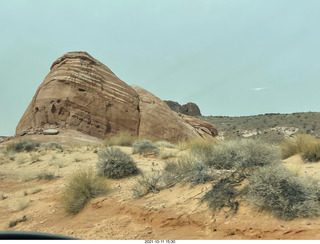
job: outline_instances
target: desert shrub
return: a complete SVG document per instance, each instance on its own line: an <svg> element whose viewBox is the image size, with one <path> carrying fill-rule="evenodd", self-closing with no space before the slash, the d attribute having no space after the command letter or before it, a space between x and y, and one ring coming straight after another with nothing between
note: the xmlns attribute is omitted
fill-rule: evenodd
<svg viewBox="0 0 320 244"><path fill-rule="evenodd" d="M52 180L56 178L55 174L53 172L43 171L44 172L39 172L36 177L39 180Z"/></svg>
<svg viewBox="0 0 320 244"><path fill-rule="evenodd" d="M311 178L298 177L280 164L276 164L264 166L254 172L249 178L250 182L247 187L247 192L246 199L252 203L257 208L261 211L265 210L270 212L274 216L286 220L290 220L301 217L308 218L318 216L320 212L320 187L319 183Z"/></svg>
<svg viewBox="0 0 320 244"><path fill-rule="evenodd" d="M258 140L246 139L237 140L225 141L218 145L213 148L212 153L211 160L207 162L208 166L218 169L224 169L228 170L233 169L243 170L250 169L253 167L257 167L270 164L276 161L280 160L280 155L279 151L276 147L272 145Z"/></svg>
<svg viewBox="0 0 320 244"><path fill-rule="evenodd" d="M157 193L161 190L165 188L165 186L163 182L162 175L159 171L154 171L154 172L147 174L141 174L136 180L136 182L132 189L134 199L135 198L141 198L141 197L146 195L149 193Z"/></svg>
<svg viewBox="0 0 320 244"><path fill-rule="evenodd" d="M41 147L43 147L47 149L63 149L63 148L60 143L54 142L49 142L47 143L41 143Z"/></svg>
<svg viewBox="0 0 320 244"><path fill-rule="evenodd" d="M212 160L213 156L214 146L215 148L216 143L209 142L202 139L197 139L199 140L193 140L190 146L190 150L193 155L200 161L207 164L208 162Z"/></svg>
<svg viewBox="0 0 320 244"><path fill-rule="evenodd" d="M285 159L291 156L296 154L303 153L314 146L315 144L319 143L319 140L312 136L307 134L298 134L286 139L280 143L281 155L283 159Z"/></svg>
<svg viewBox="0 0 320 244"><path fill-rule="evenodd" d="M35 151L40 145L40 143L39 142L27 141L21 141L17 142L7 143L6 148L8 152L17 152L28 151L26 152Z"/></svg>
<svg viewBox="0 0 320 244"><path fill-rule="evenodd" d="M163 174L163 178L165 182L167 187L170 187L178 183L183 183L190 182L193 184L191 185L202 184L206 182L214 179L211 174L212 170L203 163L197 161L193 156L187 155L189 156L181 156L178 160L171 162L166 162Z"/></svg>
<svg viewBox="0 0 320 244"><path fill-rule="evenodd" d="M103 150L98 153L99 160L97 164L96 165L98 171L98 175L103 176L105 176L109 178L118 179L126 177L131 175L135 175L139 173L140 172L136 165L134 161L129 155L117 148L110 147Z"/></svg>
<svg viewBox="0 0 320 244"><path fill-rule="evenodd" d="M176 147L177 146L169 142L165 141L157 141L156 143L155 141L155 146L159 147L160 148L168 148L175 149Z"/></svg>
<svg viewBox="0 0 320 244"><path fill-rule="evenodd" d="M238 181L235 180L231 177L226 177L220 179L212 185L212 189L205 194L201 200L202 202L204 201L208 202L209 207L214 211L212 212L219 211L222 209L228 214L231 212L233 214L237 212L241 200L237 199L242 195L242 191L235 188L238 184Z"/></svg>
<svg viewBox="0 0 320 244"><path fill-rule="evenodd" d="M309 147L304 149L304 152L302 152L302 159L309 162L316 162L320 161L320 143L314 143L313 145L309 145Z"/></svg>
<svg viewBox="0 0 320 244"><path fill-rule="evenodd" d="M63 193L61 198L61 202L63 207L66 212L72 214L76 214L81 211L84 206L92 199L105 194L108 192L108 188L105 179L97 176L91 170L86 171L81 171L76 173L70 177L67 185Z"/></svg>
<svg viewBox="0 0 320 244"><path fill-rule="evenodd" d="M119 131L115 136L111 136L111 137L104 140L103 144L106 146L116 146L114 145L123 146L132 146L133 142L134 142L135 138L132 134L131 132L127 131Z"/></svg>
<svg viewBox="0 0 320 244"><path fill-rule="evenodd" d="M10 221L8 225L8 228L11 228L17 225L18 223L27 221L27 217L24 215L21 219L17 219L13 221Z"/></svg>
<svg viewBox="0 0 320 244"><path fill-rule="evenodd" d="M159 153L159 148L155 145L149 140L138 140L133 143L133 154L138 154L146 156L146 155L151 154L158 155Z"/></svg>

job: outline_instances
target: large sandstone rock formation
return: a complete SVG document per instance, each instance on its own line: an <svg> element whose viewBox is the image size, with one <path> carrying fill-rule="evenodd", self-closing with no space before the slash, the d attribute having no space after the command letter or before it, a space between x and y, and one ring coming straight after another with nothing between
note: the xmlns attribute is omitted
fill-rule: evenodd
<svg viewBox="0 0 320 244"><path fill-rule="evenodd" d="M121 80L107 67L95 59L85 52L69 52L56 60L52 65L49 73L37 90L31 102L22 117L16 129L16 135L40 133L48 129L57 129L60 131L67 129L76 130L95 137L102 138L115 134L119 131L124 130L130 131L133 135L154 137L162 140L175 141L192 138L198 136L203 136L192 124L180 117L175 113L161 100L145 90L135 86L131 87Z"/></svg>

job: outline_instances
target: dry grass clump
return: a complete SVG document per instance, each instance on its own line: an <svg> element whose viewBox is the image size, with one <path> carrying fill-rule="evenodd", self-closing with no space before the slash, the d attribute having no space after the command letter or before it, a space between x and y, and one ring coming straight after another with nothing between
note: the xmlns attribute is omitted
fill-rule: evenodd
<svg viewBox="0 0 320 244"><path fill-rule="evenodd" d="M302 155L302 159L308 162L316 162L320 161L320 141L317 142L312 145L308 145L310 146L308 147L303 151Z"/></svg>
<svg viewBox="0 0 320 244"><path fill-rule="evenodd" d="M105 194L108 192L108 188L105 179L97 176L91 170L86 171L80 171L74 174L70 177L67 185L63 193L61 198L61 202L63 207L66 212L72 214L76 214L83 209L83 208L91 199Z"/></svg>
<svg viewBox="0 0 320 244"><path fill-rule="evenodd" d="M18 199L20 200L16 200L10 204L10 206L13 212L14 211L21 211L27 208L30 204L30 200L26 199Z"/></svg>
<svg viewBox="0 0 320 244"><path fill-rule="evenodd" d="M159 153L159 148L149 140L138 140L133 143L133 154L138 154L146 156L149 155L158 155Z"/></svg>
<svg viewBox="0 0 320 244"><path fill-rule="evenodd" d="M172 158L177 156L177 151L169 150L171 149L166 149L162 148L162 150L161 148L158 156L162 159L167 159Z"/></svg>
<svg viewBox="0 0 320 244"><path fill-rule="evenodd" d="M201 145L205 145L210 142L208 142L203 139L199 137L196 137L189 140L185 140L181 141L178 142L178 149L182 151L189 149L193 148L191 147L196 147L200 145L201 147Z"/></svg>
<svg viewBox="0 0 320 244"><path fill-rule="evenodd" d="M297 134L292 137L286 139L280 143L281 153L283 159L285 159L293 155L298 154L302 154L308 151L312 150L315 144L319 144L320 140L308 134Z"/></svg>
<svg viewBox="0 0 320 244"><path fill-rule="evenodd" d="M246 199L252 203L257 208L261 211L265 210L270 212L274 216L286 220L291 220L295 218L310 218L319 216L320 212L320 187L319 183L311 178L299 177L280 164L275 165L269 165L261 168L253 173L249 178L250 183L248 185Z"/></svg>
<svg viewBox="0 0 320 244"><path fill-rule="evenodd" d="M118 179L133 175L140 173L140 171L137 167L135 162L134 161L129 155L117 148L110 147L103 150L98 153L99 160L97 164L96 165L98 171L98 175L108 177L106 178Z"/></svg>
<svg viewBox="0 0 320 244"><path fill-rule="evenodd" d="M169 148L173 149L177 148L177 146L169 142L165 141L158 141L154 143L156 147L157 146L159 148Z"/></svg>
<svg viewBox="0 0 320 244"><path fill-rule="evenodd" d="M103 141L103 145L106 146L116 146L114 145L121 146L132 146L133 142L135 141L136 137L132 135L132 133L128 131L119 131L116 135L106 139Z"/></svg>

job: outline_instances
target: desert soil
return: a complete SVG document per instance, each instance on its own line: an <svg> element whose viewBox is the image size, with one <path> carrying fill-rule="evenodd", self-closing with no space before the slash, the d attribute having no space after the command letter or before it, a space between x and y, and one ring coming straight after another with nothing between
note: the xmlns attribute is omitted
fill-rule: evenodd
<svg viewBox="0 0 320 244"><path fill-rule="evenodd" d="M70 135L46 136L32 136L23 139L34 139L40 141L57 141L65 146L63 151L39 149L36 153L40 161L32 163L30 153L23 152L15 154L15 159L11 161L5 151L5 143L0 144L1 157L0 168L0 230L13 230L41 232L64 235L84 239L144 239L154 239L159 240L170 239L182 239L186 240L195 239L205 240L212 239L266 239L270 240L281 239L320 239L320 218L285 221L273 217L266 212L258 212L247 203L242 203L237 214L227 217L223 211L213 214L205 202L200 202L201 198L211 187L211 183L194 186L186 185L180 185L155 193L151 193L139 199L133 199L132 194L132 188L135 184L136 176L118 180L108 180L110 191L108 195L91 200L81 212L75 215L66 214L62 208L59 200L70 175L81 169L95 168L98 157L94 150L98 147L100 142L93 138L83 136L79 134L71 139ZM320 179L320 163L304 163L298 154L284 161L289 168L298 174L305 175ZM138 155L131 155L141 170L150 172L162 168L166 161L152 156L146 157ZM42 171L52 172L58 177L53 180L35 180L36 175ZM27 216L27 221L18 223L15 227L8 228L9 222L22 218ZM119 147L124 151L131 154L131 147Z"/></svg>

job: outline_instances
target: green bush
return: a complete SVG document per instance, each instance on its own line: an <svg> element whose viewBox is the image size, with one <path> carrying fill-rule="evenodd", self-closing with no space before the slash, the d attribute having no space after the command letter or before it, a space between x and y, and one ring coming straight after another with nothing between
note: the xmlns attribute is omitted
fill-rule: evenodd
<svg viewBox="0 0 320 244"><path fill-rule="evenodd" d="M65 189L62 195L61 202L63 207L66 212L72 214L76 214L81 211L86 204L92 199L105 194L109 191L106 183L104 179L93 174L91 170L87 171L81 171L71 176Z"/></svg>
<svg viewBox="0 0 320 244"><path fill-rule="evenodd" d="M127 154L122 151L118 148L116 148L110 147L98 153L99 160L96 166L98 171L98 175L100 176L104 176L108 178L118 179L133 175L140 173L140 171L137 167L136 164L132 158Z"/></svg>
<svg viewBox="0 0 320 244"><path fill-rule="evenodd" d="M261 211L265 210L270 212L272 215L285 220L291 220L295 218L309 218L319 216L320 210L320 186L318 182L310 178L299 177L280 164L274 164L259 168L249 178L249 183L247 187L247 192L246 199Z"/></svg>
<svg viewBox="0 0 320 244"><path fill-rule="evenodd" d="M224 169L228 170L233 169L243 170L270 164L276 161L280 160L280 154L278 148L272 145L258 140L248 139L243 139L237 140L226 141L216 146L212 149L212 153L211 160L207 162L208 165L216 169Z"/></svg>
<svg viewBox="0 0 320 244"><path fill-rule="evenodd" d="M146 155L151 154L157 155L159 154L159 150L157 146L153 144L150 140L138 140L133 143L133 154L138 154L146 156Z"/></svg>
<svg viewBox="0 0 320 244"><path fill-rule="evenodd" d="M30 152L31 151L35 151L40 145L40 143L39 142L27 141L21 141L17 142L12 142L7 144L6 146L6 150L9 152L16 152L18 153L24 151Z"/></svg>

